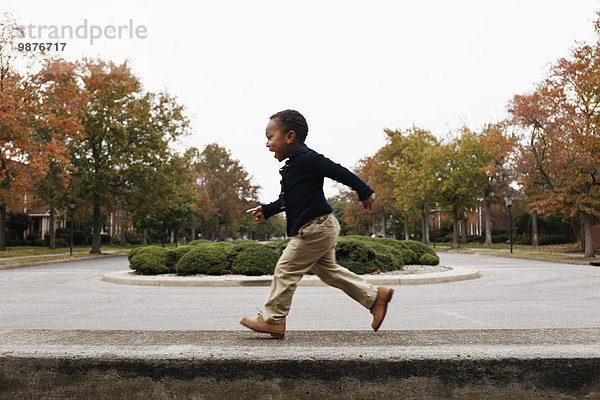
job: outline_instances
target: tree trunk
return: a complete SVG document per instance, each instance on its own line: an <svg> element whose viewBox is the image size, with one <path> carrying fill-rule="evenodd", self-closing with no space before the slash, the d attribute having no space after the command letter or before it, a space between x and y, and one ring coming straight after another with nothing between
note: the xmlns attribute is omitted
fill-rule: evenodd
<svg viewBox="0 0 600 400"><path fill-rule="evenodd" d="M382 234L384 238L387 236L386 233L386 218L385 211L382 215Z"/></svg>
<svg viewBox="0 0 600 400"><path fill-rule="evenodd" d="M491 216L491 207L490 202L487 198L485 201L485 240L484 245L489 246L493 245L492 244L492 237Z"/></svg>
<svg viewBox="0 0 600 400"><path fill-rule="evenodd" d="M6 251L6 205L1 203L0 208L0 251Z"/></svg>
<svg viewBox="0 0 600 400"><path fill-rule="evenodd" d="M92 243L91 254L101 254L101 211L99 205L93 205L93 230Z"/></svg>
<svg viewBox="0 0 600 400"><path fill-rule="evenodd" d="M461 239L462 244L466 244L467 242L467 221L466 212L462 219Z"/></svg>
<svg viewBox="0 0 600 400"><path fill-rule="evenodd" d="M584 233L585 251L584 258L595 258L594 248L593 244L592 225L592 215L588 213L584 213L583 219L584 221Z"/></svg>
<svg viewBox="0 0 600 400"><path fill-rule="evenodd" d="M148 230L146 227L144 230L143 243L144 246L148 245Z"/></svg>
<svg viewBox="0 0 600 400"><path fill-rule="evenodd" d="M580 219L579 217L580 223L580 230L581 244L581 248L584 249L585 249L585 218L584 214L580 214Z"/></svg>
<svg viewBox="0 0 600 400"><path fill-rule="evenodd" d="M52 249L56 249L56 239L55 218L55 211L54 207L50 207L50 213L49 232L50 236L49 243L49 248Z"/></svg>
<svg viewBox="0 0 600 400"><path fill-rule="evenodd" d="M428 219L427 214L423 208L422 213L422 243L427 244L428 242Z"/></svg>
<svg viewBox="0 0 600 400"><path fill-rule="evenodd" d="M191 241L196 240L196 232L195 221L192 221L191 232Z"/></svg>
<svg viewBox="0 0 600 400"><path fill-rule="evenodd" d="M533 209L532 214L532 244L535 248L536 247L538 246L539 238L538 228L537 219L537 211Z"/></svg>
<svg viewBox="0 0 600 400"><path fill-rule="evenodd" d="M404 213L404 233L405 239L407 242L410 238L409 234L408 221L408 214L406 213Z"/></svg>
<svg viewBox="0 0 600 400"><path fill-rule="evenodd" d="M452 248L457 248L459 247L458 242L458 223L459 219L458 217L458 213L456 209L453 209L453 243Z"/></svg>

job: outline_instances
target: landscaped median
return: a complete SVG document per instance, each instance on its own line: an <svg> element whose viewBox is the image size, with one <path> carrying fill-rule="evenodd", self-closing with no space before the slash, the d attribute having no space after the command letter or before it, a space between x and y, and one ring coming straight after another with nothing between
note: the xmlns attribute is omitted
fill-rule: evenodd
<svg viewBox="0 0 600 400"><path fill-rule="evenodd" d="M289 241L270 242L265 244L250 241L236 242L220 242L196 241L177 249L168 250L157 247L138 248L129 253L130 268L134 271L119 271L104 275L103 280L113 283L152 286L267 286L271 284L273 272L278 259ZM338 263L362 276L374 285L398 285L432 283L438 283L479 278L478 271L445 267L439 265L439 258L431 248L419 242L356 236L340 237L336 249ZM317 277L311 274L302 277L299 286L320 286L325 284Z"/></svg>
<svg viewBox="0 0 600 400"><path fill-rule="evenodd" d="M152 275L174 273L181 275L194 275L198 274L217 275L237 274L251 276L273 274L276 263L290 240L275 241L264 244L252 241L228 242L213 242L198 240L176 249L167 250L159 247L151 247L136 248L129 253L130 268L140 275ZM343 266L358 274L367 274L380 272L402 270L405 265L439 265L439 258L431 248L419 242L357 236L340 237L336 247L337 261Z"/></svg>

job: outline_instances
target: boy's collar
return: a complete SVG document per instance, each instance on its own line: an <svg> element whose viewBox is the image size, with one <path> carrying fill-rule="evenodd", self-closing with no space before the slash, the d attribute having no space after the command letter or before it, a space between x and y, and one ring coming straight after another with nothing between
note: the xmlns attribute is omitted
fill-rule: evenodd
<svg viewBox="0 0 600 400"><path fill-rule="evenodd" d="M288 160L297 155L300 154L307 152L309 150L305 143L300 143L291 151L289 156L288 159Z"/></svg>

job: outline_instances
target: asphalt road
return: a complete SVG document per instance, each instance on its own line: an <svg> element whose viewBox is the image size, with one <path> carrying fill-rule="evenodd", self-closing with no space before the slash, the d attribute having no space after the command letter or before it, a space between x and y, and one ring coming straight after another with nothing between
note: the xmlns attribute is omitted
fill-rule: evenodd
<svg viewBox="0 0 600 400"><path fill-rule="evenodd" d="M255 314L265 301L268 287L197 288L128 286L102 282L103 273L127 269L126 257L119 257L0 271L0 329L77 329L100 330L232 330L245 329L238 324L242 316ZM382 329L393 330L588 328L600 326L600 267L596 267L471 255L440 253L443 265L478 269L484 276L480 279L462 282L398 287ZM371 320L369 312L339 291L328 287L299 287L288 320L288 330L369 330Z"/></svg>

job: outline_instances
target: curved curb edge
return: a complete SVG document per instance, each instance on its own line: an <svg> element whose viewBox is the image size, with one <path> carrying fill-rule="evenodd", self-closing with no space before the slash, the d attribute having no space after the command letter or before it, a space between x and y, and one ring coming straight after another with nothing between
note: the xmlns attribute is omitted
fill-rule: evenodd
<svg viewBox="0 0 600 400"><path fill-rule="evenodd" d="M217 279L209 277L193 278L184 278L173 275L161 276L147 276L133 275L128 271L118 271L102 275L102 280L109 283L142 286L198 287L262 287L271 285L272 277L268 276L252 277L243 277L237 276L230 278L221 278ZM480 278L480 271L463 268L450 268L450 271L424 274L416 274L409 276L362 275L368 282L374 285L412 285L445 283L476 279ZM315 275L305 275L297 286L328 286Z"/></svg>

